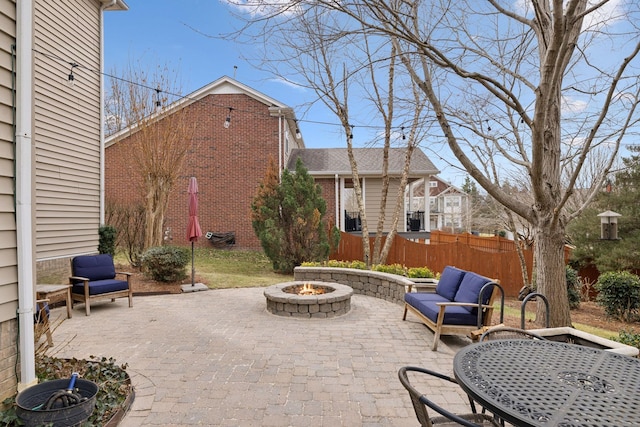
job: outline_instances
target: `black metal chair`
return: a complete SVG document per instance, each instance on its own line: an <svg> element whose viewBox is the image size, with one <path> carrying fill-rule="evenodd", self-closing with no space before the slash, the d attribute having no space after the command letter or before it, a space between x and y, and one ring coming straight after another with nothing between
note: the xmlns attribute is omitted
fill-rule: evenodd
<svg viewBox="0 0 640 427"><path fill-rule="evenodd" d="M531 339L546 340L543 337L531 332L521 329L511 327L501 326L497 326L490 329L483 333L478 341L500 340L511 339Z"/></svg>
<svg viewBox="0 0 640 427"><path fill-rule="evenodd" d="M472 413L460 414L455 414L437 405L415 389L411 384L409 379L408 372L414 372L429 375L450 382L457 384L455 379L440 373L423 368L417 367L407 366L400 368L398 373L399 379L402 384L408 391L418 420L422 427L440 426L441 427L460 425L470 427L493 426L501 426L502 424L491 415L482 413L477 413L474 402L469 398ZM430 417L428 412L427 407L440 414L440 416Z"/></svg>

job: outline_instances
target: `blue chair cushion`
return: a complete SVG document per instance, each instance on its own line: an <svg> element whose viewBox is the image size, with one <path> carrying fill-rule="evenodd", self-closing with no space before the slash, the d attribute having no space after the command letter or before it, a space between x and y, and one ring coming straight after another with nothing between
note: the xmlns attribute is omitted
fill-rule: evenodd
<svg viewBox="0 0 640 427"><path fill-rule="evenodd" d="M104 280L100 280L94 281L89 282L89 295L98 295L113 292L125 290L129 289L127 281L112 279L108 279ZM72 292L78 294L84 294L84 287L82 282L73 285Z"/></svg>
<svg viewBox="0 0 640 427"><path fill-rule="evenodd" d="M86 277L91 281L110 279L114 279L116 274L112 257L108 254L100 254L96 255L78 256L73 259L72 264L72 276Z"/></svg>
<svg viewBox="0 0 640 427"><path fill-rule="evenodd" d="M429 302L434 304L438 302L448 302L449 300L440 295L433 293L421 292L411 293L405 293L404 298L405 302L417 308L420 304L424 303Z"/></svg>
<svg viewBox="0 0 640 427"><path fill-rule="evenodd" d="M472 314L469 310L464 307L454 306L448 306L445 310L444 320L443 324L448 325L477 325L477 315ZM419 301L412 305L428 318L436 324L437 319L440 308L435 301Z"/></svg>
<svg viewBox="0 0 640 427"><path fill-rule="evenodd" d="M481 290L484 285L491 281L490 279L472 272L467 272L464 277L456 294L453 301L464 303L478 303L479 295ZM490 298L493 289L487 288L483 294L482 304L487 304ZM466 310L473 313L477 313L477 309L468 307L467 306Z"/></svg>
<svg viewBox="0 0 640 427"><path fill-rule="evenodd" d="M36 312L34 315L34 322L37 323L43 323L44 321L49 319L50 315L50 308L47 301L43 301L41 302L37 302L36 307Z"/></svg>
<svg viewBox="0 0 640 427"><path fill-rule="evenodd" d="M456 267L446 266L443 271L436 287L436 293L442 296L449 301L453 301L454 298L466 273L466 271L455 268Z"/></svg>

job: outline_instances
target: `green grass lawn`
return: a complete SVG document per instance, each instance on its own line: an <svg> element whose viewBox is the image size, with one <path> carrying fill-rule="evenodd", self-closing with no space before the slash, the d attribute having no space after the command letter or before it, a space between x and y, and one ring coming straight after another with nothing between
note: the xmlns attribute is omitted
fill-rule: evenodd
<svg viewBox="0 0 640 427"><path fill-rule="evenodd" d="M618 337L620 331L612 331L588 325L573 322L573 326L577 329L603 338L610 339L613 337ZM516 309L509 307L505 306L504 311L505 315L514 316L520 318L521 314L520 309ZM530 320L535 320L535 312L527 310L525 313L525 319ZM499 311L499 303L496 303L495 308Z"/></svg>
<svg viewBox="0 0 640 427"><path fill-rule="evenodd" d="M281 282L292 281L294 275L275 274L270 260L261 251L239 250L230 250L210 248L197 248L195 252L195 261L196 277L213 289L246 287L267 286Z"/></svg>

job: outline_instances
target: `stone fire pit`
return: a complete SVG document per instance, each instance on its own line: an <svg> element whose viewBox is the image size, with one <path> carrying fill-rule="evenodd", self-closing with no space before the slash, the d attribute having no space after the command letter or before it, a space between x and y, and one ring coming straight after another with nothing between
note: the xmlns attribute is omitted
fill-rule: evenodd
<svg viewBox="0 0 640 427"><path fill-rule="evenodd" d="M267 310L275 315L308 318L328 318L343 315L350 311L350 302L353 291L351 287L341 284L316 281L294 281L276 284L265 289L264 293L267 304ZM296 293L304 287L306 291L310 288L315 289L322 293L312 295Z"/></svg>

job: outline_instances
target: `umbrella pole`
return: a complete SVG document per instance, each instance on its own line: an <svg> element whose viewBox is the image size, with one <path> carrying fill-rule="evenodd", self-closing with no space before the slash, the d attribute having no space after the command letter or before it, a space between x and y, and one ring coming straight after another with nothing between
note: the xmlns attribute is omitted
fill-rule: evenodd
<svg viewBox="0 0 640 427"><path fill-rule="evenodd" d="M194 243L192 240L191 244L192 254L192 286L195 286L195 275L194 256Z"/></svg>

